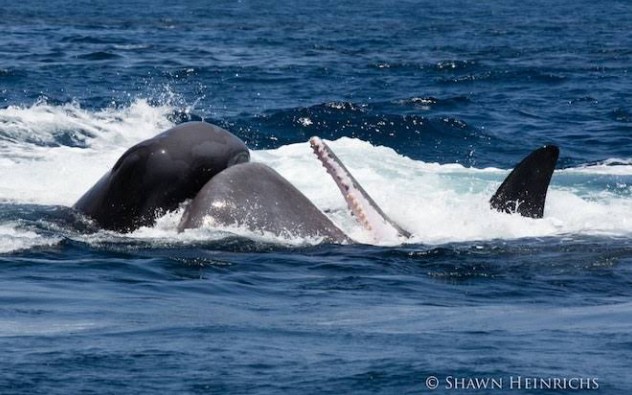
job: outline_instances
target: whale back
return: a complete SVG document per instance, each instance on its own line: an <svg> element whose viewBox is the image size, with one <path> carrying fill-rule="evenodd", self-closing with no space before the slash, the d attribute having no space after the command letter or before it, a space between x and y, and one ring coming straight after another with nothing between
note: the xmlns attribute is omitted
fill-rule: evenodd
<svg viewBox="0 0 632 395"><path fill-rule="evenodd" d="M186 209L178 230L200 227L207 223L214 227L239 226L255 231L269 233L279 236L290 238L321 238L326 242L350 242L349 238L304 195L277 172L262 163L243 163L226 169L210 180L200 191Z"/></svg>
<svg viewBox="0 0 632 395"><path fill-rule="evenodd" d="M132 231L142 226L150 226L154 224L157 217L169 211L175 210L184 200L193 198L202 187L214 176L229 166L249 160L249 153L244 143L238 138L222 128L203 122L191 122L182 124L134 146L125 152L111 169L89 190L75 203L74 208L92 219L100 226L107 229L124 232Z"/></svg>

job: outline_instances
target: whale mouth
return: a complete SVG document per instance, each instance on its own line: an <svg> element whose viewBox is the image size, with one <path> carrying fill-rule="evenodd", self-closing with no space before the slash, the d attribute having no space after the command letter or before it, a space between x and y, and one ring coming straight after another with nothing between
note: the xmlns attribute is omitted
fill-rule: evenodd
<svg viewBox="0 0 632 395"><path fill-rule="evenodd" d="M326 143L318 137L315 136L310 139L310 144L315 154L327 171L332 177L342 194L349 208L357 220L366 230L370 232L374 239L379 241L406 238L410 238L411 234L392 221L380 208L355 179L340 160Z"/></svg>

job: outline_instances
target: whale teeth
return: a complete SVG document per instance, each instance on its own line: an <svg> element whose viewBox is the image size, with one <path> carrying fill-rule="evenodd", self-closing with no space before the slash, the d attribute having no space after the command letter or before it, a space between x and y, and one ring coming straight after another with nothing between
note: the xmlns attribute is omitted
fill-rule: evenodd
<svg viewBox="0 0 632 395"><path fill-rule="evenodd" d="M359 212L358 214L358 218L365 227L369 230L373 229L372 228L369 221L364 212L364 211L359 208L358 207Z"/></svg>
<svg viewBox="0 0 632 395"><path fill-rule="evenodd" d="M330 148L316 136L310 138L310 144L312 149L322 165L335 181L338 186L342 191L348 206L353 215L357 218L358 222L362 224L368 231L373 231L373 228L362 203L362 202L353 190L353 183L350 184L343 171L342 174L336 166L336 161Z"/></svg>
<svg viewBox="0 0 632 395"><path fill-rule="evenodd" d="M348 201L351 207L352 211L356 212L357 213L359 217L364 215L364 214L359 201L358 200L354 195L348 194L347 197L348 197Z"/></svg>
<svg viewBox="0 0 632 395"><path fill-rule="evenodd" d="M365 211L364 211L360 202L356 196L352 194L348 194L345 196L351 210L355 215L359 221L364 227L370 231L373 229L367 216Z"/></svg>

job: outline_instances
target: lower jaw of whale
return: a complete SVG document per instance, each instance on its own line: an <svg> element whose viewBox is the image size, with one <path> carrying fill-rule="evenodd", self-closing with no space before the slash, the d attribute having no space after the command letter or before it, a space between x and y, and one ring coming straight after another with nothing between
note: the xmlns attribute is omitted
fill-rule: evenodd
<svg viewBox="0 0 632 395"><path fill-rule="evenodd" d="M411 234L391 220L360 185L324 141L317 137L310 138L310 144L315 154L327 171L332 177L342 194L350 210L358 221L372 236L376 241L409 239Z"/></svg>

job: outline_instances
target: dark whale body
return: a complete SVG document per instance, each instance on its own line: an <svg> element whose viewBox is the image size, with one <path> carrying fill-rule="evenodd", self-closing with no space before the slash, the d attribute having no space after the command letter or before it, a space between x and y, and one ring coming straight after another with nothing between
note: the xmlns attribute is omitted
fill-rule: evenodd
<svg viewBox="0 0 632 395"><path fill-rule="evenodd" d="M176 209L185 199L192 199L203 186L214 176L231 165L249 161L249 151L241 140L222 128L203 122L189 122L175 127L130 148L102 178L75 203L74 208L92 219L102 228L122 232L132 231L142 226L151 226L160 215Z"/></svg>
<svg viewBox="0 0 632 395"><path fill-rule="evenodd" d="M254 231L261 231L289 237L302 237L321 238L326 242L338 243L351 241L342 231L305 196L295 187L273 169L261 163L243 163L226 169L214 177L201 189L184 213L179 229L196 228L202 226L206 220L215 226L244 226Z"/></svg>
<svg viewBox="0 0 632 395"><path fill-rule="evenodd" d="M545 203L549 185L559 157L559 147L552 145L548 145L535 150L522 160L506 178L490 200L491 207L499 211L509 213L517 213L524 217L537 218L542 218L544 214Z"/></svg>

